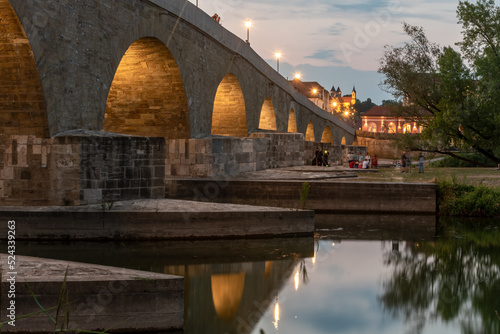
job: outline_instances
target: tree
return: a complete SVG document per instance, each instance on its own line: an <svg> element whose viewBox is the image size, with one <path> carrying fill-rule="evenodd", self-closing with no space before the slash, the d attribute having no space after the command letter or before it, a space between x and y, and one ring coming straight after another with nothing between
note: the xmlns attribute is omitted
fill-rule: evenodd
<svg viewBox="0 0 500 334"><path fill-rule="evenodd" d="M391 106L400 104L401 103L396 100L382 100L382 106Z"/></svg>
<svg viewBox="0 0 500 334"><path fill-rule="evenodd" d="M356 100L356 104L354 106L355 111L359 114L362 114L370 109L375 106L376 106L376 104L372 102L371 98L367 98L367 100L363 102Z"/></svg>
<svg viewBox="0 0 500 334"><path fill-rule="evenodd" d="M460 53L451 47L442 47L428 40L422 28L404 24L404 30L411 40L400 47L387 47L378 71L386 76L382 84L385 90L393 94L396 99L405 101L401 107L394 107L395 113L410 119L425 127L422 135L407 141L407 149L448 154L463 160L468 160L448 150L451 146L464 150L472 148L495 163L500 163L500 8L495 6L494 0L480 0L475 4L460 0L457 11L457 16L463 28L463 41L457 44L460 48Z"/></svg>

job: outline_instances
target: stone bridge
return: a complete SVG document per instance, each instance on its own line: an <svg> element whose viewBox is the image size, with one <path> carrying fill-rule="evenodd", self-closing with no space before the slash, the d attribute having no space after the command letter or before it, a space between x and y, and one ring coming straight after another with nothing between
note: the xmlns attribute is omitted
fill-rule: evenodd
<svg viewBox="0 0 500 334"><path fill-rule="evenodd" d="M164 178L173 175L231 175L253 170L302 164L315 145L323 143L341 159L341 144L352 144L355 137L354 129L312 103L253 51L249 45L222 27L201 10L185 0L0 0L0 205L75 204L122 198L159 197L164 189Z"/></svg>

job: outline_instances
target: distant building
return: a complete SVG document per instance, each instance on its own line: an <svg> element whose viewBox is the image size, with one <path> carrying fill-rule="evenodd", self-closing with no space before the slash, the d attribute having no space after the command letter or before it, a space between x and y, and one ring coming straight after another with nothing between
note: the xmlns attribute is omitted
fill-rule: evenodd
<svg viewBox="0 0 500 334"><path fill-rule="evenodd" d="M351 95L346 95L342 96L342 92L339 86L335 91L335 86L333 86L330 92L331 98L332 110L336 113L340 113L348 111L348 112L352 112L351 108L356 102L356 90L354 86Z"/></svg>
<svg viewBox="0 0 500 334"><path fill-rule="evenodd" d="M395 116L394 115L387 106L375 106L370 109L361 116L362 120L362 131L365 131L377 133L422 133L422 126L419 127L415 121Z"/></svg>
<svg viewBox="0 0 500 334"><path fill-rule="evenodd" d="M342 92L339 86L336 91L334 86L330 92L329 92L317 82L304 82L297 78L290 82L298 92L304 95L316 105L320 108L333 114L346 112L351 113L353 112L352 107L356 102L356 91L354 86L351 95L346 95L342 96Z"/></svg>

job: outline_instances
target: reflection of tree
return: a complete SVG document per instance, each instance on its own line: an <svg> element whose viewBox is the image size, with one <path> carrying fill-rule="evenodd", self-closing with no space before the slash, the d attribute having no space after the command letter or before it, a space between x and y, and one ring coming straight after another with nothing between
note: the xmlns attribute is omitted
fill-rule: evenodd
<svg viewBox="0 0 500 334"><path fill-rule="evenodd" d="M426 323L440 320L445 323L459 320L463 333L488 333L495 334L500 333L500 321L495 313L500 310L500 232L496 229L488 229L480 231L473 231L462 228L450 228L445 231L447 235L435 242L408 243L402 252L392 250L383 255L385 264L394 268L393 276L383 284L384 293L378 298L385 308L395 316L402 315L408 323L412 325L411 333L421 333Z"/></svg>

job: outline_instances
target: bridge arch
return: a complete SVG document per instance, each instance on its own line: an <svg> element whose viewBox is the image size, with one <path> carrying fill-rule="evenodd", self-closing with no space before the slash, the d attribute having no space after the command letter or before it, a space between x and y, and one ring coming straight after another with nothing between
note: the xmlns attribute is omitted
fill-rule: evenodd
<svg viewBox="0 0 500 334"><path fill-rule="evenodd" d="M334 144L334 142L332 132L330 126L326 126L323 132L321 142L323 143L327 143Z"/></svg>
<svg viewBox="0 0 500 334"><path fill-rule="evenodd" d="M246 113L245 102L242 89L238 79L234 74L230 73L223 78L218 87L214 101L214 104L212 118L212 128L211 133L215 135L242 137L247 137L248 133L247 118Z"/></svg>
<svg viewBox="0 0 500 334"><path fill-rule="evenodd" d="M295 114L295 111L292 107L289 114L288 126L288 130L286 131L293 133L297 133L297 122Z"/></svg>
<svg viewBox="0 0 500 334"><path fill-rule="evenodd" d="M259 125L259 129L270 130L277 130L276 120L274 107L272 101L270 97L267 97L265 100L261 109Z"/></svg>
<svg viewBox="0 0 500 334"><path fill-rule="evenodd" d="M311 120L308 124L307 129L305 135L305 141L309 141L314 142L315 140L314 131L314 127L312 122Z"/></svg>
<svg viewBox="0 0 500 334"><path fill-rule="evenodd" d="M172 54L164 43L155 37L145 37L134 42L124 54L115 74L108 96L104 121L104 131L143 136L173 138L190 138L189 116L187 99L183 82L177 63Z"/></svg>
<svg viewBox="0 0 500 334"><path fill-rule="evenodd" d="M0 135L33 135L44 138L49 138L49 131L46 105L39 73L31 45L19 18L8 0L0 0L0 50L2 50L2 60L0 64L0 101L2 101L0 123Z"/></svg>

